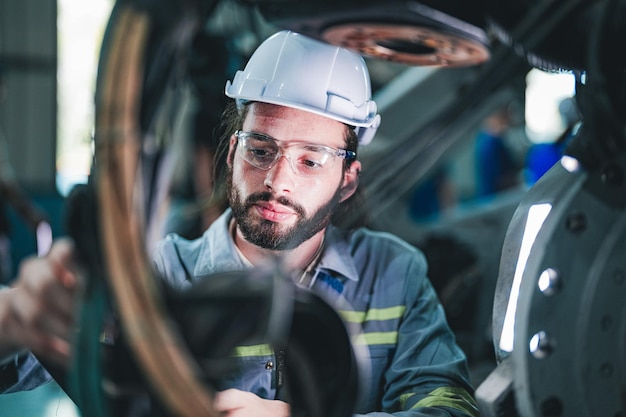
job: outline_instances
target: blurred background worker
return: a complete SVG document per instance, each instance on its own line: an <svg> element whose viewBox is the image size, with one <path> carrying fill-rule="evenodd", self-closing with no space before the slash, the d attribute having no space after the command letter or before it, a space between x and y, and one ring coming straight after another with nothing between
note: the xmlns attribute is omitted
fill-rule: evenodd
<svg viewBox="0 0 626 417"><path fill-rule="evenodd" d="M517 186L521 183L521 165L516 159L506 140L506 134L512 124L509 106L505 105L500 107L485 119L476 139L476 166L477 170L476 187L476 194L478 198L488 197Z"/></svg>

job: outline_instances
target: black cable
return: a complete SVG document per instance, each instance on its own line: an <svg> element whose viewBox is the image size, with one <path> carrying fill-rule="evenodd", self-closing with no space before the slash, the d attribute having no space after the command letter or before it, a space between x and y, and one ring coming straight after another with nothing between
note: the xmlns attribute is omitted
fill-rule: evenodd
<svg viewBox="0 0 626 417"><path fill-rule="evenodd" d="M623 148L626 141L624 135L624 126L617 116L612 102L608 92L608 82L605 70L602 64L600 53L603 38L610 27L610 18L615 15L620 2L613 0L607 0L601 5L600 14L590 34L588 45L589 69L588 79L585 90L585 100L589 103L585 110L591 132L599 133L593 140L597 141L605 157L611 158L617 150ZM623 101L623 96L617 98Z"/></svg>

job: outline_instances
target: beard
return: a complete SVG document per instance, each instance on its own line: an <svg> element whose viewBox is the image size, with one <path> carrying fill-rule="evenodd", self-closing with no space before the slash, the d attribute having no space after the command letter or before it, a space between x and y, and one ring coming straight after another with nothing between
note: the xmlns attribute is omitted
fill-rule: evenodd
<svg viewBox="0 0 626 417"><path fill-rule="evenodd" d="M340 200L340 186L329 201L324 204L312 215L308 217L303 207L284 196L276 198L269 192L263 192L251 194L244 201L239 191L233 184L231 171L227 177L228 196L233 215L244 237L248 242L265 249L280 251L293 250L322 230L330 223L332 215ZM273 201L292 209L297 214L297 222L290 227L285 228L279 223L263 219L254 219L249 213L254 204L259 201Z"/></svg>

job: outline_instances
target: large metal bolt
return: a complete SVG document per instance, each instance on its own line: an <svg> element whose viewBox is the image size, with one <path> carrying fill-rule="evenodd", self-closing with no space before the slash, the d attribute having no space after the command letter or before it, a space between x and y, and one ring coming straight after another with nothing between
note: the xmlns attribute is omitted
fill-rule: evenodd
<svg viewBox="0 0 626 417"><path fill-rule="evenodd" d="M549 398L541 402L540 407L541 412L542 416L547 417L560 417L563 412L563 403L559 398L555 397L549 397Z"/></svg>
<svg viewBox="0 0 626 417"><path fill-rule="evenodd" d="M613 366L609 363L606 362L601 365L600 370L602 376L607 377L607 378L612 376L613 372Z"/></svg>
<svg viewBox="0 0 626 417"><path fill-rule="evenodd" d="M561 286L561 280L560 275L556 269L550 268L546 268L540 275L538 281L538 286L540 290L543 294L547 296L551 296L557 293Z"/></svg>
<svg viewBox="0 0 626 417"><path fill-rule="evenodd" d="M621 186L624 181L624 175L622 170L620 166L616 164L610 164L606 166L601 175L601 181L610 186Z"/></svg>
<svg viewBox="0 0 626 417"><path fill-rule="evenodd" d="M540 359L546 358L548 356L553 352L554 348L554 343L545 331L539 331L532 336L529 343L529 348L530 352L535 358Z"/></svg>
<svg viewBox="0 0 626 417"><path fill-rule="evenodd" d="M582 233L586 229L587 225L587 220L585 215L581 212L576 212L578 213L573 213L568 216L566 220L566 226L569 231L576 234Z"/></svg>

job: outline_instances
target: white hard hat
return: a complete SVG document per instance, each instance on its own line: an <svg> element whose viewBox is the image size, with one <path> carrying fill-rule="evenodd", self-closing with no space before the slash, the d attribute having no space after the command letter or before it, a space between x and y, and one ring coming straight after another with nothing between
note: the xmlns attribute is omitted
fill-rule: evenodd
<svg viewBox="0 0 626 417"><path fill-rule="evenodd" d="M380 123L376 104L371 98L371 88L369 74L365 62L361 56L351 51L312 39L291 31L281 31L268 38L255 51L243 71L237 71L232 82L227 81L225 91L227 96L235 99L239 107L245 102L256 101L270 103L305 110L331 118L355 127L360 145L366 145L371 141Z"/></svg>

